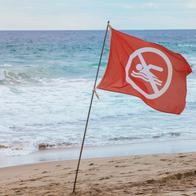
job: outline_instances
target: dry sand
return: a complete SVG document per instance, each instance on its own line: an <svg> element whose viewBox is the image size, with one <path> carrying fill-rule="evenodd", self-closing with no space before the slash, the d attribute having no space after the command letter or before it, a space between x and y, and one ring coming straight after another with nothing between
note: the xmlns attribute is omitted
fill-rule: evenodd
<svg viewBox="0 0 196 196"><path fill-rule="evenodd" d="M85 159L81 163L81 169L79 174L76 195L98 195L102 196L107 195L158 195L158 196L165 195L169 196L184 195L196 195L196 153L187 153L185 154L136 156L111 158ZM0 195L26 195L39 196L46 195L55 196L71 195L76 165L76 161L62 161L60 162L54 162L20 166L4 168L0 169Z"/></svg>

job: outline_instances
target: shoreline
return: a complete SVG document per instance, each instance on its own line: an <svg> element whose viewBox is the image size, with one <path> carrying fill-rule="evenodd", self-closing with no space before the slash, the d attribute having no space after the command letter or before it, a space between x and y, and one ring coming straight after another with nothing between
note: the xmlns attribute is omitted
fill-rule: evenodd
<svg viewBox="0 0 196 196"><path fill-rule="evenodd" d="M103 158L82 159L76 190L76 194L71 194L72 192L76 164L77 164L76 160L58 161L10 167L0 169L0 195L7 195L11 196L20 195L41 195L52 195L56 196L63 195L87 195L85 196L96 195L100 196L103 195L115 195L144 195L148 196L163 195L176 195L196 195L196 170L195 165L196 157L196 153L179 153L175 154L143 155Z"/></svg>
<svg viewBox="0 0 196 196"><path fill-rule="evenodd" d="M119 144L99 146L85 146L83 152L82 159L95 158L114 157L118 157L136 155L168 154L179 153L183 153L196 152L196 140L187 139L189 140L177 140L149 142L140 143L124 144ZM51 149L41 150L27 155L15 156L0 156L0 168L15 166L20 165L33 164L38 163L55 161L72 160L77 160L78 158L80 149L77 146L72 148L60 149Z"/></svg>

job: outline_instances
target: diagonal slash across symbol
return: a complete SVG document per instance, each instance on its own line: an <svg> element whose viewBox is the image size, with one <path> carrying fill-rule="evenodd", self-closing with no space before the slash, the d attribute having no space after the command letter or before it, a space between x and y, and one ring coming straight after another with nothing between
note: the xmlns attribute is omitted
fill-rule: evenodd
<svg viewBox="0 0 196 196"><path fill-rule="evenodd" d="M133 52L130 56L125 69L126 73L126 81L136 90L148 99L154 99L159 97L166 92L170 85L172 77L172 66L171 62L165 53L155 48L151 47L145 47L137 50ZM163 68L157 65L149 64L147 66L147 64L144 59L142 54L146 52L150 52L160 56L165 62L167 66L168 72L167 78L165 83L163 87L159 90L158 87L162 85L162 81L158 79L156 75L151 72L151 70L155 70L159 72L164 72ZM131 74L132 77L139 78L145 81L145 82L149 82L152 87L154 93L150 94L149 94L144 91L131 79L129 75L129 71L132 65L133 59L136 57L138 57L141 63L136 65L136 68L138 72L132 71Z"/></svg>

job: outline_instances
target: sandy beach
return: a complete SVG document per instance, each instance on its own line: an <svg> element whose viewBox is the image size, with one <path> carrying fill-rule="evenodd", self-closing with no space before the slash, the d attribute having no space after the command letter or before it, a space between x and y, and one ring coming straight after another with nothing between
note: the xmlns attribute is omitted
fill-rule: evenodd
<svg viewBox="0 0 196 196"><path fill-rule="evenodd" d="M168 195L174 196L177 195L196 195L196 153L182 153L178 154L147 155L137 156L122 157L106 158L98 158L82 160L77 186L76 195ZM0 169L0 195L52 195L71 195L76 165L76 161L70 160L72 161L60 161L10 167Z"/></svg>

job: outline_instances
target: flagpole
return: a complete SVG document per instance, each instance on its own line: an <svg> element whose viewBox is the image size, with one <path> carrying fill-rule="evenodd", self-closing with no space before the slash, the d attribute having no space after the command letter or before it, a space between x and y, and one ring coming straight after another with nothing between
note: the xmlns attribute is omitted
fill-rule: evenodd
<svg viewBox="0 0 196 196"><path fill-rule="evenodd" d="M84 145L85 138L87 130L89 119L91 111L93 100L95 92L96 85L97 81L100 68L101 64L101 62L103 54L105 43L110 22L108 20L107 25L105 32L103 43L100 56L98 65L96 74L93 88L90 102L88 113L86 121L85 128L83 136L82 144L81 145L79 157L78 161L77 166L75 177L73 189L73 193L75 192L77 180L80 164L81 159Z"/></svg>

